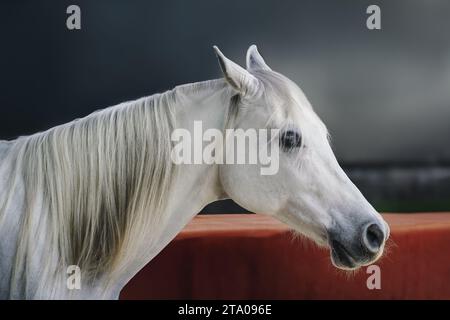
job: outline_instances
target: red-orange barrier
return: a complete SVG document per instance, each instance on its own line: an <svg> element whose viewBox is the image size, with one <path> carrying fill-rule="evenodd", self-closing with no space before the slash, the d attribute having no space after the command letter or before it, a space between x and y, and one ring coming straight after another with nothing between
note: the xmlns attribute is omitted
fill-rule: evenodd
<svg viewBox="0 0 450 320"><path fill-rule="evenodd" d="M198 216L152 261L132 279L122 291L121 299L332 299L450 299L450 213L428 213L424 214L383 214L391 228L391 242L385 256L378 263L381 273L381 289L368 290L366 283L369 276L364 268L354 274L338 270L331 265L328 250L315 247L306 240L294 239L286 226L269 217L261 215L224 215Z"/></svg>

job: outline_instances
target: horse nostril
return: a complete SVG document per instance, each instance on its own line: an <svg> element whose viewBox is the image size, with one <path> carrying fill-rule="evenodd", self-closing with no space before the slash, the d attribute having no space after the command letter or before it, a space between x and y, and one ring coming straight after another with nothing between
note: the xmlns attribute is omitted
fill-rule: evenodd
<svg viewBox="0 0 450 320"><path fill-rule="evenodd" d="M373 223L367 226L363 234L363 242L365 246L369 251L373 253L377 253L382 245L384 241L384 234L378 224Z"/></svg>

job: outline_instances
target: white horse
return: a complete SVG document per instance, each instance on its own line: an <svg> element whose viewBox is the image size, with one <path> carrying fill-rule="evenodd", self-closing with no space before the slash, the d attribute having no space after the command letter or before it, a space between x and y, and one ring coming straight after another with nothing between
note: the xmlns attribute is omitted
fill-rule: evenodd
<svg viewBox="0 0 450 320"><path fill-rule="evenodd" d="M120 104L38 134L0 143L0 299L116 299L125 284L145 265L160 252L205 205L220 199L230 198L252 212L263 212L284 222L298 232L331 249L331 260L337 268L353 269L370 264L381 256L389 231L388 226L340 168L329 144L327 130L300 89L287 78L269 68L255 47L251 46L247 53L247 69L243 68L228 59L214 47L225 78L180 86L167 92ZM260 165L220 164L175 165L170 156L173 145L170 137L174 129L183 128L192 131L194 121L202 121L203 127L220 129L231 128L276 128L281 130L276 142L280 144L279 169L275 175L260 175ZM68 278L72 277L73 265L80 267L80 286L68 284Z"/></svg>

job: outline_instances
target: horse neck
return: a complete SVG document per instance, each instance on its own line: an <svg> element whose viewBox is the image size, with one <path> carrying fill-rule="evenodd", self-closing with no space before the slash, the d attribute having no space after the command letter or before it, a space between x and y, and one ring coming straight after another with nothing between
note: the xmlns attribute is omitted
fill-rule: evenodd
<svg viewBox="0 0 450 320"><path fill-rule="evenodd" d="M149 249L147 244L143 244L142 254L140 259L128 263L124 268L125 272L121 276L117 282L116 287L118 291L140 270L160 252L186 225L203 207L214 201L227 198L220 183L218 166L216 164L210 165L205 164L187 165L177 165L177 174L171 189L170 201L166 210L167 222L157 243ZM209 128L224 129L228 108L228 103L232 95L231 89L221 80L213 80L214 84L206 82L192 84L198 88L193 92L188 88L180 93L182 97L175 107L175 129L179 128L188 129L193 137L194 121L201 121L204 130Z"/></svg>
<svg viewBox="0 0 450 320"><path fill-rule="evenodd" d="M169 191L170 199L165 212L167 219L158 241L149 247L148 243L141 243L141 255L132 261L126 261L122 268L123 272L114 280L114 284L106 296L118 297L120 290L128 283L131 278L164 249L201 209L211 202L226 198L219 179L219 169L217 164L206 164L186 165L177 165L176 176ZM225 130L229 103L233 93L225 81L221 79L208 81L181 86L174 89L176 103L174 104L175 120L174 129L187 129L194 137L194 122L200 121L204 130L212 128ZM96 294L95 288L89 289Z"/></svg>

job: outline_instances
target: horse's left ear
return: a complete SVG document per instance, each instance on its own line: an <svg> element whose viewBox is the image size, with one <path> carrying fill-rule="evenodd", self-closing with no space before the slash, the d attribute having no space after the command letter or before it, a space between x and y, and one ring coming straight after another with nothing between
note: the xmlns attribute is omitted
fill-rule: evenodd
<svg viewBox="0 0 450 320"><path fill-rule="evenodd" d="M248 50L247 52L246 59L247 70L251 71L262 70L266 70L270 71L271 69L265 62L263 58L259 53L256 45L251 45Z"/></svg>
<svg viewBox="0 0 450 320"><path fill-rule="evenodd" d="M221 68L225 78L228 83L243 96L251 96L257 92L259 85L259 80L242 67L225 57L221 51L219 50L217 46L213 46L218 59Z"/></svg>

